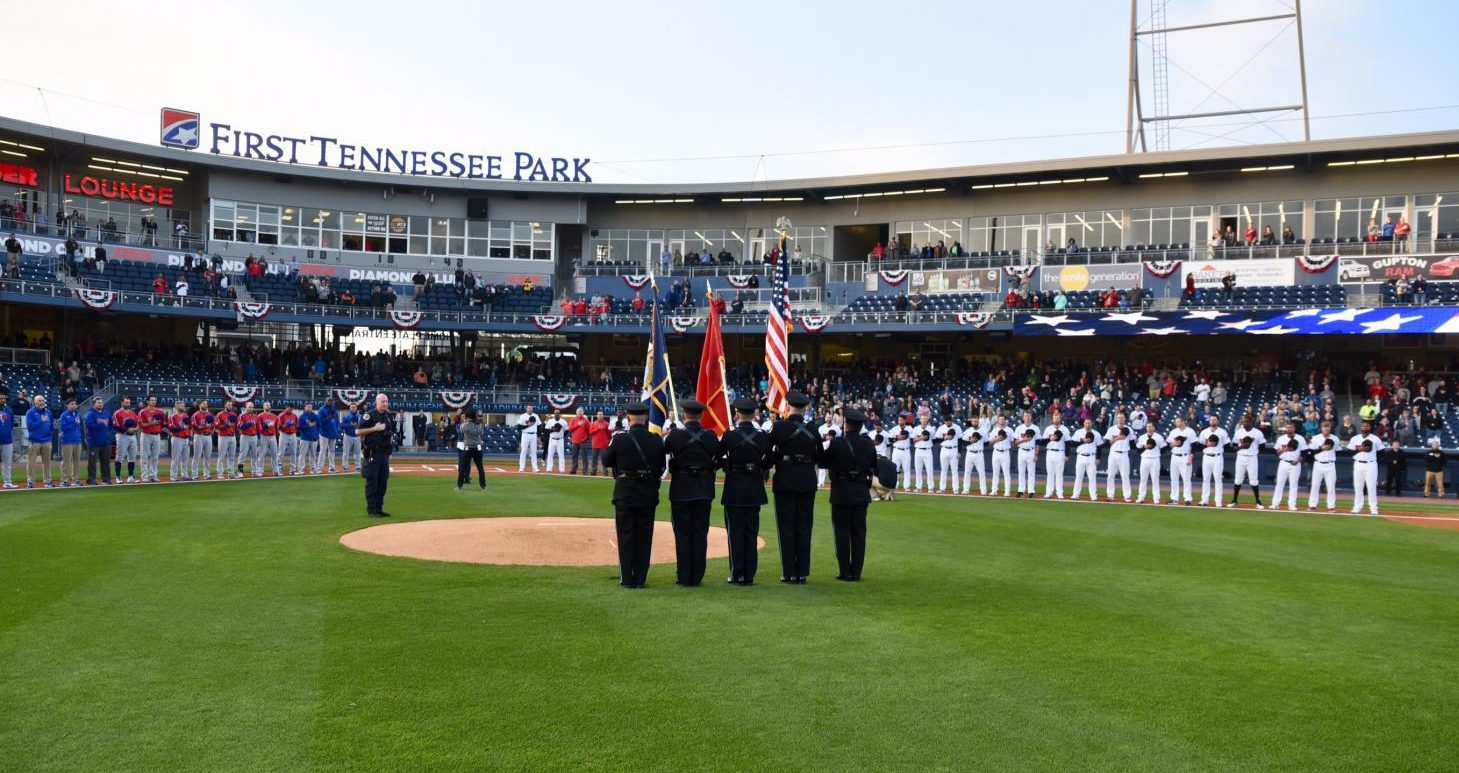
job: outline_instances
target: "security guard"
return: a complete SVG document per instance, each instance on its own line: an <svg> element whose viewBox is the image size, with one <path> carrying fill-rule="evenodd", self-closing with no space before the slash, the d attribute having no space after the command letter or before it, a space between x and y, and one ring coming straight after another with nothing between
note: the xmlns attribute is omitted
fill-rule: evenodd
<svg viewBox="0 0 1459 773"><path fill-rule="evenodd" d="M684 426L672 430L664 439L665 450L670 458L669 469L672 474L669 490L672 525L675 537L677 576L677 584L688 587L700 586L706 569L707 541L711 510L715 491L715 478L720 442L715 434L702 426L700 420L706 406L696 400L684 400L678 404L685 417Z"/></svg>
<svg viewBox="0 0 1459 773"><path fill-rule="evenodd" d="M757 401L742 397L733 404L738 424L720 439L718 466L725 470L725 480L721 499L728 538L730 569L728 584L749 586L753 584L758 564L758 538L761 506L767 503L765 480L771 446L771 435L757 429L753 420L755 412L761 407Z"/></svg>
<svg viewBox="0 0 1459 773"><path fill-rule="evenodd" d="M645 586L651 553L655 513L659 500L660 479L665 467L665 453L663 439L648 432L646 422L648 407L647 403L639 402L627 406L629 430L613 437L603 456L603 465L612 471L615 481L613 495L620 567L620 585L627 588L641 588Z"/></svg>
<svg viewBox="0 0 1459 773"><path fill-rule="evenodd" d="M860 581L864 562L867 508L871 500L870 487L876 464L875 448L869 439L859 432L867 417L856 409L848 409L842 414L846 427L846 434L832 442L819 464L828 470L831 483L830 501L836 551L840 572L835 579L850 582Z"/></svg>
<svg viewBox="0 0 1459 773"><path fill-rule="evenodd" d="M362 412L356 432L361 441L365 462L361 470L365 481L365 496L368 516L376 518L390 517L383 509L383 501L387 489L389 474L389 461L395 429L395 418L389 410L389 399L383 392L376 395L374 410Z"/></svg>
<svg viewBox="0 0 1459 773"><path fill-rule="evenodd" d="M790 392L786 399L791 411L786 418L775 422L771 432L772 446L771 461L775 469L773 484L777 525L783 571L781 582L792 584L805 584L809 574L814 504L817 487L817 465L822 453L820 437L804 422L804 412L811 399L801 392Z"/></svg>

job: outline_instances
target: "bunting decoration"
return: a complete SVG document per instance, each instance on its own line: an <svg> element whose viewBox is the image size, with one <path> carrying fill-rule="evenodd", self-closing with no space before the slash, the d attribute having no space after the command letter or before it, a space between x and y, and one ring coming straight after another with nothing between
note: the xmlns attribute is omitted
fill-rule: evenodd
<svg viewBox="0 0 1459 773"><path fill-rule="evenodd" d="M390 321L396 328L404 330L410 330L416 328L424 319L424 312L417 310L390 310L388 314Z"/></svg>
<svg viewBox="0 0 1459 773"><path fill-rule="evenodd" d="M1325 272L1338 262L1338 255L1333 254L1324 256L1311 256L1303 255L1295 258L1298 266L1305 272L1311 274L1316 274Z"/></svg>
<svg viewBox="0 0 1459 773"><path fill-rule="evenodd" d="M702 324L704 320L700 317L669 317L668 320L672 328L676 333L683 334L696 327Z"/></svg>
<svg viewBox="0 0 1459 773"><path fill-rule="evenodd" d="M648 275L625 275L622 277L626 284L633 290L637 291L648 285L653 279L652 274Z"/></svg>
<svg viewBox="0 0 1459 773"><path fill-rule="evenodd" d="M880 279L887 284L893 286L899 286L905 282L908 277L910 272L908 270L879 271Z"/></svg>
<svg viewBox="0 0 1459 773"><path fill-rule="evenodd" d="M471 404L475 399L475 393L470 391L463 391L441 390L438 394L442 402L448 409L455 410L460 410Z"/></svg>
<svg viewBox="0 0 1459 773"><path fill-rule="evenodd" d="M961 312L957 314L957 322L959 325L970 326L978 328L984 328L988 326L994 318L994 314L990 312Z"/></svg>
<svg viewBox="0 0 1459 773"><path fill-rule="evenodd" d="M567 323L567 318L563 316L553 315L534 315L532 318L533 323L540 331L549 333L555 332L563 327Z"/></svg>
<svg viewBox="0 0 1459 773"><path fill-rule="evenodd" d="M337 400L346 405L359 405L364 403L369 395L369 390L362 388L334 388L333 393Z"/></svg>
<svg viewBox="0 0 1459 773"><path fill-rule="evenodd" d="M91 310L102 311L109 309L117 302L119 295L118 291L81 288L73 288L73 295Z"/></svg>
<svg viewBox="0 0 1459 773"><path fill-rule="evenodd" d="M739 289L745 289L750 286L752 277L746 273L741 275L728 275L725 277L732 288Z"/></svg>
<svg viewBox="0 0 1459 773"><path fill-rule="evenodd" d="M1156 278L1165 278L1170 276L1180 269L1182 262L1178 260L1164 260L1160 261L1145 261L1143 265L1146 271Z"/></svg>
<svg viewBox="0 0 1459 773"><path fill-rule="evenodd" d="M547 405L556 412L567 412L576 408L578 403L578 396L574 394L562 393L543 393L543 398Z"/></svg>
<svg viewBox="0 0 1459 773"><path fill-rule="evenodd" d="M227 385L222 385L221 390L226 398L233 401L240 406L255 399L260 394L261 390L259 386Z"/></svg>
<svg viewBox="0 0 1459 773"><path fill-rule="evenodd" d="M808 333L818 333L829 325L831 321L831 317L827 315L803 315L796 318L803 330Z"/></svg>
<svg viewBox="0 0 1459 773"><path fill-rule="evenodd" d="M272 312L272 304L264 302L249 302L235 301L234 307L240 319L257 320L263 320Z"/></svg>

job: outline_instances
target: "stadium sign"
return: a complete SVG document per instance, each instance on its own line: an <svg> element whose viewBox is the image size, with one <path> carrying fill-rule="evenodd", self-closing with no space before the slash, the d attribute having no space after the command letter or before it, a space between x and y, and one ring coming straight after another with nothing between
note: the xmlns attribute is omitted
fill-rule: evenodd
<svg viewBox="0 0 1459 773"><path fill-rule="evenodd" d="M344 170L428 177L549 182L591 183L590 158L541 157L523 150L504 155L475 154L460 151L390 148L342 141L338 138L319 135L295 136L263 133L238 129L227 123L208 122L206 132L209 138L208 146L212 154L295 165L310 165ZM160 143L169 147L192 149L200 146L201 120L197 113L168 108L163 110Z"/></svg>
<svg viewBox="0 0 1459 773"><path fill-rule="evenodd" d="M1237 286L1256 287L1288 286L1295 283L1295 262L1291 259L1275 259L1223 260L1187 260L1181 265L1182 283L1194 276L1196 288L1219 288L1223 277L1229 273L1235 274Z"/></svg>
<svg viewBox="0 0 1459 773"><path fill-rule="evenodd" d="M1039 291L1062 290L1066 291L1101 290L1111 287L1118 289L1129 289L1141 285L1144 273L1141 263L1112 265L1094 265L1042 266L1039 271Z"/></svg>
<svg viewBox="0 0 1459 773"><path fill-rule="evenodd" d="M910 282L912 291L932 294L956 292L995 292L999 290L1000 284L999 269L978 269L915 271L911 272Z"/></svg>
<svg viewBox="0 0 1459 773"><path fill-rule="evenodd" d="M37 170L31 167L5 163L0 163L0 183L30 187L39 187Z"/></svg>
<svg viewBox="0 0 1459 773"><path fill-rule="evenodd" d="M1459 279L1459 255L1402 255L1340 257L1338 266L1339 282L1346 284L1358 284L1387 281L1400 278L1413 279L1420 277L1430 280L1448 280Z"/></svg>
<svg viewBox="0 0 1459 773"><path fill-rule="evenodd" d="M64 190L68 194L102 198L120 201L132 201L163 206L172 206L175 198L174 188L167 186L156 186L144 183L134 183L87 175L75 180L69 172L64 175Z"/></svg>

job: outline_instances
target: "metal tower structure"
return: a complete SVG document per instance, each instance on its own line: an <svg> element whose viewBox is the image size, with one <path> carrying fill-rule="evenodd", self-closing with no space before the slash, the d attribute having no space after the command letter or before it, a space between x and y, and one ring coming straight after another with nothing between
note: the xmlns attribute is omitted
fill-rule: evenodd
<svg viewBox="0 0 1459 773"><path fill-rule="evenodd" d="M1172 123L1193 119L1230 116L1254 116L1268 113L1301 111L1303 116L1303 140L1311 140L1302 20L1301 0L1293 0L1290 13L1219 20L1173 27L1166 25L1166 0L1148 0L1149 14L1146 24L1141 25L1139 20L1140 0L1130 0L1129 70L1127 96L1126 153L1135 153L1137 146L1143 152L1169 150ZM1257 25L1291 19L1296 29L1298 69L1301 93L1301 103L1248 108L1237 106L1229 110L1172 114L1169 102L1169 35L1176 33L1238 25ZM1142 98L1139 45L1144 37L1150 46L1152 115L1146 115Z"/></svg>

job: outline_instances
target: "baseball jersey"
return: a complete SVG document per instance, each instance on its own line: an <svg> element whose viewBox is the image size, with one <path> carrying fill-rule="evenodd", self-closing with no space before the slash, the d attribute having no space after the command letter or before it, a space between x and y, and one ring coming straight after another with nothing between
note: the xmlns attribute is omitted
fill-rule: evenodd
<svg viewBox="0 0 1459 773"><path fill-rule="evenodd" d="M1132 428L1121 426L1112 426L1105 432L1105 439L1110 445L1110 453L1115 454L1120 454L1127 453L1133 438Z"/></svg>
<svg viewBox="0 0 1459 773"><path fill-rule="evenodd" d="M1032 437L1037 438L1040 433L1039 427L1030 423L1024 423L1015 426L1013 431L1014 441L1020 452L1031 452L1037 449L1035 445L1031 440L1025 442L1019 443L1030 431L1033 433Z"/></svg>
<svg viewBox="0 0 1459 773"><path fill-rule="evenodd" d="M832 441L844 433L841 429L831 424L821 424L818 429L818 433L822 441L823 449L828 449Z"/></svg>
<svg viewBox="0 0 1459 773"><path fill-rule="evenodd" d="M1248 429L1238 427L1232 435L1232 439L1238 446L1237 457L1254 457L1258 455L1260 447L1266 442L1265 435L1257 428ZM1250 439L1249 445L1245 448L1240 447L1243 439Z"/></svg>
<svg viewBox="0 0 1459 773"><path fill-rule="evenodd" d="M560 419L550 419L545 422L544 427L548 433L550 440L555 440L562 439L568 427L568 423Z"/></svg>
<svg viewBox="0 0 1459 773"><path fill-rule="evenodd" d="M1301 452L1307 448L1307 442L1299 435L1289 435L1284 433L1275 439L1274 444L1280 460L1284 462L1296 463L1300 462ZM1286 450L1289 445L1293 445L1292 450Z"/></svg>
<svg viewBox="0 0 1459 773"><path fill-rule="evenodd" d="M138 424L144 434L160 434L162 428L165 421L165 414L162 410L155 407L144 407L138 414Z"/></svg>
<svg viewBox="0 0 1459 773"><path fill-rule="evenodd" d="M130 409L124 408L120 408L112 414L112 422L114 428L123 434L135 434L139 425L138 414Z"/></svg>
<svg viewBox="0 0 1459 773"><path fill-rule="evenodd" d="M970 453L980 453L984 450L988 435L987 428L981 424L974 426L971 425L962 432L961 436L961 440L967 444L967 451Z"/></svg>
<svg viewBox="0 0 1459 773"><path fill-rule="evenodd" d="M1208 427L1199 433L1198 437L1200 441L1201 445L1205 446L1211 436L1215 436L1218 440L1218 449L1224 449L1225 446L1230 445L1231 441L1229 434L1223 428L1217 427L1214 428Z"/></svg>
<svg viewBox="0 0 1459 773"><path fill-rule="evenodd" d="M1374 462L1379 451L1383 450L1385 444L1376 436L1359 434L1350 439L1347 447L1354 452L1353 461L1358 462ZM1361 450L1360 445L1365 442L1371 442L1371 449L1367 451Z"/></svg>
<svg viewBox="0 0 1459 773"><path fill-rule="evenodd" d="M929 425L922 425L920 424L912 428L911 432L914 448L919 451L932 449L933 444L932 436L935 434L936 428ZM927 433L928 439L923 439L923 433Z"/></svg>
<svg viewBox="0 0 1459 773"><path fill-rule="evenodd" d="M311 442L319 439L319 434L320 422L317 412L305 410L298 415L298 434L301 440Z"/></svg>
<svg viewBox="0 0 1459 773"><path fill-rule="evenodd" d="M1046 446L1047 450L1054 452L1061 453L1065 452L1065 444L1067 440L1072 434L1069 428L1062 424L1050 424L1045 428L1042 436L1048 441Z"/></svg>
<svg viewBox="0 0 1459 773"><path fill-rule="evenodd" d="M259 434L266 437L275 436L278 434L280 417L272 412L265 411L258 415Z"/></svg>
<svg viewBox="0 0 1459 773"><path fill-rule="evenodd" d="M1313 437L1307 446L1313 450L1315 463L1331 463L1336 461L1337 449L1342 447L1342 442L1334 435L1328 435L1318 434ZM1325 442L1331 442L1333 448L1324 450L1323 446Z"/></svg>
<svg viewBox="0 0 1459 773"><path fill-rule="evenodd" d="M218 412L213 418L217 430L217 434L221 437L229 437L234 436L237 430L238 420L237 414L231 411L224 410Z"/></svg>
<svg viewBox="0 0 1459 773"><path fill-rule="evenodd" d="M357 437L356 431L360 420L359 414L353 411L342 415L340 422L340 427L343 435L351 437Z"/></svg>
<svg viewBox="0 0 1459 773"><path fill-rule="evenodd" d="M215 421L215 417L208 411L200 410L194 412L190 418L191 425L195 434L210 435L213 429Z"/></svg>
<svg viewBox="0 0 1459 773"><path fill-rule="evenodd" d="M1185 438L1184 443L1187 449L1193 447L1199 439L1199 432L1188 426L1184 428L1172 428L1165 436L1168 443L1173 443L1173 439L1177 434Z"/></svg>
<svg viewBox="0 0 1459 773"><path fill-rule="evenodd" d="M1135 410L1129 415L1130 425L1137 433L1143 431L1147 422L1147 415L1141 410Z"/></svg>
<svg viewBox="0 0 1459 773"><path fill-rule="evenodd" d="M962 433L961 428L954 424L945 424L938 427L934 435L939 442L941 448L945 450L956 450Z"/></svg>
<svg viewBox="0 0 1459 773"><path fill-rule="evenodd" d="M318 412L320 427L320 431L323 436L330 439L334 439L340 437L340 429L339 425L340 417L338 410L327 404L319 408Z"/></svg>
<svg viewBox="0 0 1459 773"><path fill-rule="evenodd" d="M873 433L872 437L875 447L875 451L879 456L890 457L890 448L891 444L889 435L885 432L878 430Z"/></svg>
<svg viewBox="0 0 1459 773"><path fill-rule="evenodd" d="M0 445L8 445L13 443L14 417L13 410L7 405L0 408Z"/></svg>
<svg viewBox="0 0 1459 773"><path fill-rule="evenodd" d="M1012 430L1005 424L1001 426L995 425L989 430L989 438L992 443L994 451L1008 452L1011 448L1013 435Z"/></svg>
<svg viewBox="0 0 1459 773"><path fill-rule="evenodd" d="M1140 451L1141 460L1159 460L1161 450L1166 446L1165 438L1157 432L1142 434L1136 441L1136 446Z"/></svg>
<svg viewBox="0 0 1459 773"><path fill-rule="evenodd" d="M517 424L521 431L522 436L533 436L537 435L540 423L536 414L524 414L519 420Z"/></svg>
<svg viewBox="0 0 1459 773"><path fill-rule="evenodd" d="M1194 450L1193 445L1196 439L1196 433L1188 427L1183 429L1173 429L1164 437L1170 450L1171 459L1173 463L1183 463L1188 462ZM1176 441L1178 437L1180 441L1178 445Z"/></svg>
<svg viewBox="0 0 1459 773"><path fill-rule="evenodd" d="M237 423L239 433L245 436L256 436L259 431L259 416L251 411L247 411L239 415Z"/></svg>
<svg viewBox="0 0 1459 773"><path fill-rule="evenodd" d="M176 438L183 439L188 438L190 434L190 416L186 413L178 413L174 412L168 416L167 425L170 435Z"/></svg>
<svg viewBox="0 0 1459 773"><path fill-rule="evenodd" d="M277 420L278 431L284 434L296 434L298 430L299 417L291 410L286 410L278 415Z"/></svg>
<svg viewBox="0 0 1459 773"><path fill-rule="evenodd" d="M1077 455L1084 457L1091 457L1096 454L1098 447L1103 443L1103 438L1094 428L1086 429L1080 428L1074 432L1073 436L1077 443L1075 450Z"/></svg>
<svg viewBox="0 0 1459 773"><path fill-rule="evenodd" d="M894 431L894 439L893 446L896 451L905 451L910 449L912 441L911 438L911 428L904 426L898 426Z"/></svg>

